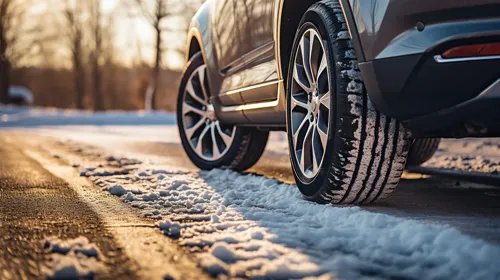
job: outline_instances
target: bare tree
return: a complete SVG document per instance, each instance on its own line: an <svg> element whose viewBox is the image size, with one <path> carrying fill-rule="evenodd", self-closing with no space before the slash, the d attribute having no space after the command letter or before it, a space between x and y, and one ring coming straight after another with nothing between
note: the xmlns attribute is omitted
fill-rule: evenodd
<svg viewBox="0 0 500 280"><path fill-rule="evenodd" d="M13 56L16 56L22 54L22 52L28 50L22 50L19 41L21 31L20 22L26 11L26 7L24 1L14 0L0 0L0 102L4 103L8 103L9 99L10 73L12 65Z"/></svg>
<svg viewBox="0 0 500 280"><path fill-rule="evenodd" d="M143 0L135 0L139 6L144 17L146 18L153 28L155 32L155 60L146 96L149 104L145 106L155 110L156 106L158 84L163 52L162 47L162 38L163 30L161 26L162 21L169 16L167 9L167 0L153 0L149 1Z"/></svg>
<svg viewBox="0 0 500 280"><path fill-rule="evenodd" d="M10 68L10 63L7 57L7 38L6 34L8 26L10 7L13 1L4 0L0 0L0 103L8 103L9 76Z"/></svg>
<svg viewBox="0 0 500 280"><path fill-rule="evenodd" d="M76 94L76 106L79 110L84 108L85 89L85 70L83 62L84 60L84 48L83 44L84 40L84 23L82 17L83 12L80 1L76 1L73 6L68 0L66 0L65 3L64 15L68 29L67 35L69 46L71 51L73 72L74 86Z"/></svg>
<svg viewBox="0 0 500 280"><path fill-rule="evenodd" d="M101 68L100 63L102 52L102 28L103 30L102 21L102 17L100 7L100 0L90 0L89 3L90 20L89 24L91 29L91 35L93 44L90 58L91 62L92 79L94 98L94 110L99 111L104 109L103 103L101 74Z"/></svg>

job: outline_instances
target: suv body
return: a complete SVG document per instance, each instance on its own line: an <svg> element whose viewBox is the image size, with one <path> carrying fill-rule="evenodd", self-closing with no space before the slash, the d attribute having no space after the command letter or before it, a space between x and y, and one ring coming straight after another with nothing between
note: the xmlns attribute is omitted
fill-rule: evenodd
<svg viewBox="0 0 500 280"><path fill-rule="evenodd" d="M422 136L459 137L472 136L500 136L495 119L496 106L492 105L491 100L500 97L500 55L480 56L456 59L438 59L442 53L456 46L489 42L500 42L500 0L439 1L425 0L341 0L342 7L369 96L376 108L385 114L402 121L409 129ZM202 51L208 69L209 83L212 90L215 110L220 119L233 124L285 129L285 109L284 82L293 39L301 18L309 6L318 1L252 0L238 2L236 6L230 1L213 0L205 3L193 19L190 29L186 57L188 61L197 51Z"/></svg>
<svg viewBox="0 0 500 280"><path fill-rule="evenodd" d="M195 84L205 85L203 92L209 105L199 108L208 112L179 124L181 132L197 121L207 119L207 129L189 133L184 146L193 161L202 168L230 167L239 170L249 167L260 157L245 164L229 164L227 159L213 164L197 162L195 153L215 154L215 147L211 153L207 145L219 146L220 137L212 133L213 141L202 145L200 139L220 128L215 123L262 131L287 130L289 135L290 156L299 187L306 197L321 202L364 203L363 197L379 192L371 201L387 196L381 185L397 184L406 160L412 139L421 138L500 136L499 119L496 114L500 97L500 0L418 0L324 0L320 1L250 0L240 1L210 0L205 2L194 17L189 30L186 57L188 64L181 87L178 111L181 120L189 113L182 104L192 77L199 77ZM440 144L438 139L419 143L420 150L410 152L410 163L424 161L411 158L416 154L426 161ZM294 116L300 113L310 120L311 131L302 131L295 123ZM300 91L305 91L305 103L294 97ZM228 142L217 147L231 153ZM328 77L320 77L324 61ZM238 131L230 141L238 141ZM322 145L316 152L314 141ZM313 154L304 160L306 150ZM353 122L345 123L345 116ZM319 56L318 60L314 63L313 56ZM371 169L378 175L370 176ZM308 59L303 54L310 51ZM326 166L324 160L333 163ZM364 156L371 151L371 157ZM394 189L390 186L387 194ZM302 139L302 147L297 146Z"/></svg>

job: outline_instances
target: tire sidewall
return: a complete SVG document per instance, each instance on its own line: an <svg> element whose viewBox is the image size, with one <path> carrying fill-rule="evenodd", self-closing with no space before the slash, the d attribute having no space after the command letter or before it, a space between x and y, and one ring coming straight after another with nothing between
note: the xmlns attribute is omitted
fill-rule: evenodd
<svg viewBox="0 0 500 280"><path fill-rule="evenodd" d="M182 110L183 103L186 92L185 89L191 75L197 68L205 64L201 52L193 56L188 63L182 75L177 98L177 108L176 112L177 120L177 124L182 145L190 160L199 168L204 170L208 170L216 168L223 168L230 165L236 156L243 137L243 129L239 127L236 127L235 135L232 143L229 149L223 157L215 161L207 161L198 156L189 143L185 132L183 115Z"/></svg>
<svg viewBox="0 0 500 280"><path fill-rule="evenodd" d="M337 125L336 122L337 87L336 78L338 75L335 65L335 60L332 39L325 26L326 26L321 16L313 10L309 10L303 17L299 29L296 34L289 63L287 79L287 125L286 123L289 146L290 159L298 187L305 196L312 199L326 184L335 148L334 143L335 133ZM290 114L291 100L291 96L290 92L293 81L293 66L295 62L295 58L299 43L300 38L305 31L313 27L321 37L328 65L328 76L330 95L330 106L329 127L327 145L325 155L319 171L313 178L307 178L301 172L293 150L293 138L291 135L291 118Z"/></svg>

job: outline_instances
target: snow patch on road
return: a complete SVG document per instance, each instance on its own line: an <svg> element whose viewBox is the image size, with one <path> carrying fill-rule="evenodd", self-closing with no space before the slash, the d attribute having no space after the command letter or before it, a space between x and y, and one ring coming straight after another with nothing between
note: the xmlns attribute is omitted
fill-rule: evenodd
<svg viewBox="0 0 500 280"><path fill-rule="evenodd" d="M48 238L45 242L44 246L51 255L51 261L48 265L49 267L45 273L48 279L93 279L96 274L104 270L104 266L102 263L102 254L99 249L95 244L89 242L86 237L81 236L75 239L63 240L54 237Z"/></svg>
<svg viewBox="0 0 500 280"><path fill-rule="evenodd" d="M121 168L112 165L114 161L106 161L89 163L76 157L70 157L75 166L86 166L83 174L104 190L119 196L126 203L139 209L144 216L158 220L157 227L162 231L196 254L201 267L211 274L236 277L284 279L310 277L358 279L369 278L460 279L494 279L500 277L500 268L497 264L500 254L500 248L465 235L453 228L426 224L382 214L371 213L358 207L335 207L308 202L303 199L296 187L263 177L241 174L227 170L215 170L208 172L188 173L171 166L161 166L150 163L138 163L121 167L128 170L126 175L115 172Z"/></svg>

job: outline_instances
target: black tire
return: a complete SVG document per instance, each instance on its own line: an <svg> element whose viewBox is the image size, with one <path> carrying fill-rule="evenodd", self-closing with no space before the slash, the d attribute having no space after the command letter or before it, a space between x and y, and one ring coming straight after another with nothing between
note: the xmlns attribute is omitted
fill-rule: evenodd
<svg viewBox="0 0 500 280"><path fill-rule="evenodd" d="M386 197L395 190L404 169L409 147L408 134L399 121L385 116L375 109L367 96L353 47L342 10L338 0L323 0L310 7L303 17L293 45L287 80L287 130L293 171L298 187L306 199L321 203L350 204L370 203ZM294 59L301 36L307 29L313 27L320 34L325 46L329 73L331 94L330 101L329 120L334 129L329 130L323 162L317 175L309 180L300 170L297 160L293 154L290 120L292 75Z"/></svg>
<svg viewBox="0 0 500 280"><path fill-rule="evenodd" d="M227 168L239 171L245 170L253 166L259 159L263 153L269 136L269 132L261 131L254 128L248 128L236 127L235 135L232 142L227 151L220 159L213 161L208 161L197 155L189 143L184 128L182 109L186 86L189 78L194 71L205 64L201 53L196 53L188 63L182 75L177 102L177 122L182 145L190 160L199 168L204 170L208 170L216 168Z"/></svg>
<svg viewBox="0 0 500 280"><path fill-rule="evenodd" d="M407 166L415 166L420 165L424 163L430 159L435 153L440 143L441 139L439 138L423 138L419 139L415 139L411 145L409 152L407 163Z"/></svg>

